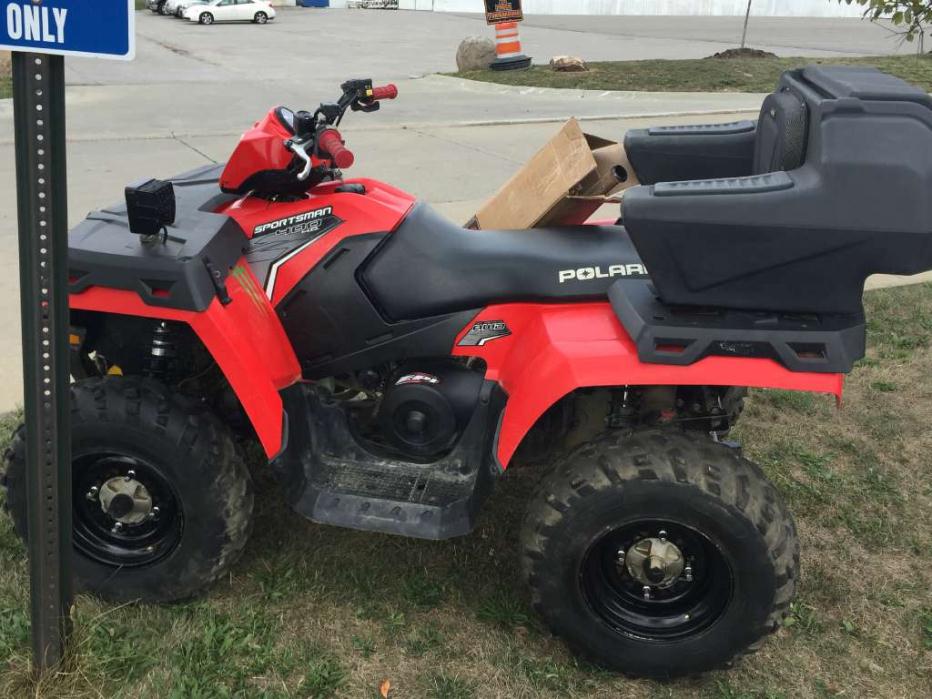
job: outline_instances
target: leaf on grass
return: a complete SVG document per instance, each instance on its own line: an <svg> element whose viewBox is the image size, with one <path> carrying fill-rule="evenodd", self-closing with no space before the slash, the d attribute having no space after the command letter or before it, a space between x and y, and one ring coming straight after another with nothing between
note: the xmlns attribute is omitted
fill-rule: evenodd
<svg viewBox="0 0 932 699"><path fill-rule="evenodd" d="M379 690L380 696L384 699L388 699L391 688L391 683L389 679L384 679L379 686Z"/></svg>

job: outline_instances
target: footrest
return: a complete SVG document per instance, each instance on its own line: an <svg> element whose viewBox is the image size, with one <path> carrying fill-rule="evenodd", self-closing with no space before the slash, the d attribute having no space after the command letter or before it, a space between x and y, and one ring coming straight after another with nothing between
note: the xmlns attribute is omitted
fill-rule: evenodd
<svg viewBox="0 0 932 699"><path fill-rule="evenodd" d="M285 389L282 394L287 416L287 446L273 462L273 468L289 503L301 514L316 522L350 528L429 539L445 539L466 534L473 529L480 506L490 493L500 470L493 456L497 425L506 397L496 384L486 381L481 390L479 404L455 447L447 454L430 463L417 463L364 444L350 424L344 407L310 385L300 384Z"/></svg>
<svg viewBox="0 0 932 699"><path fill-rule="evenodd" d="M311 515L314 521L346 527L426 538L443 538L465 534L472 528L473 502L477 473L458 479L437 472L430 466L409 466L395 465L384 468L373 468L351 463L332 462L319 464L308 485L308 490L317 493Z"/></svg>
<svg viewBox="0 0 932 699"><path fill-rule="evenodd" d="M863 313L842 315L814 314L809 315L694 307L671 306L661 302L649 280L619 280L608 291L613 309L636 344L641 362L688 366L708 356L731 356L774 359L793 372L849 373L855 361L865 356L865 322Z"/></svg>

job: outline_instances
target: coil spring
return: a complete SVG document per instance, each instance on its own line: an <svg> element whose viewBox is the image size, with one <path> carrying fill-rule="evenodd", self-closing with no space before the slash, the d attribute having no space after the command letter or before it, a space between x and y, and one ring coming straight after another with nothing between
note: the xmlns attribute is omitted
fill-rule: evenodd
<svg viewBox="0 0 932 699"><path fill-rule="evenodd" d="M174 341L173 330L170 324L164 321L159 321L155 326L150 347L149 374L154 377L161 378L167 373L177 356Z"/></svg>

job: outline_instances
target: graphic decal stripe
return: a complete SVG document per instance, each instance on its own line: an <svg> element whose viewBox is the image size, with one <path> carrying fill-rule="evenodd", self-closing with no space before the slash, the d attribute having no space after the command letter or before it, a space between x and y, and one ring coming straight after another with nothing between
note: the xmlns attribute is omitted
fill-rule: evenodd
<svg viewBox="0 0 932 699"><path fill-rule="evenodd" d="M279 268L318 241L326 233L321 234L306 242L283 256L276 259L271 265L266 283L265 290L267 296L270 301L273 299L275 284Z"/></svg>

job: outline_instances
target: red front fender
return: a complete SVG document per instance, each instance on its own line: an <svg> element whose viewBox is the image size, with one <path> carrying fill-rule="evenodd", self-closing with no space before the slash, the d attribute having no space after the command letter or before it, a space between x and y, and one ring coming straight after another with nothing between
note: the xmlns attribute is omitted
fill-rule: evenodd
<svg viewBox="0 0 932 699"><path fill-rule="evenodd" d="M278 391L300 379L300 366L274 310L245 262L241 261L228 276L226 283L231 302L225 306L216 298L206 311L200 313L146 305L135 292L94 287L70 297L70 307L74 309L184 322L190 326L221 369L250 419L267 456L272 459L282 448L283 432L283 405Z"/></svg>
<svg viewBox="0 0 932 699"><path fill-rule="evenodd" d="M714 385L787 389L832 394L841 399L844 375L838 374L791 372L773 360L730 357L708 357L688 367L642 363L638 357L636 347L607 302L598 303L546 305L538 304L511 304L488 307L472 323L503 321L511 331L510 336L494 340L483 346L456 347L453 353L459 356L476 356L485 360L488 366L487 379L498 381L509 395L502 422L497 456L503 467L507 465L524 436L545 411L564 396L579 388L605 386L646 385ZM471 327L472 322L459 338L458 343Z"/></svg>

